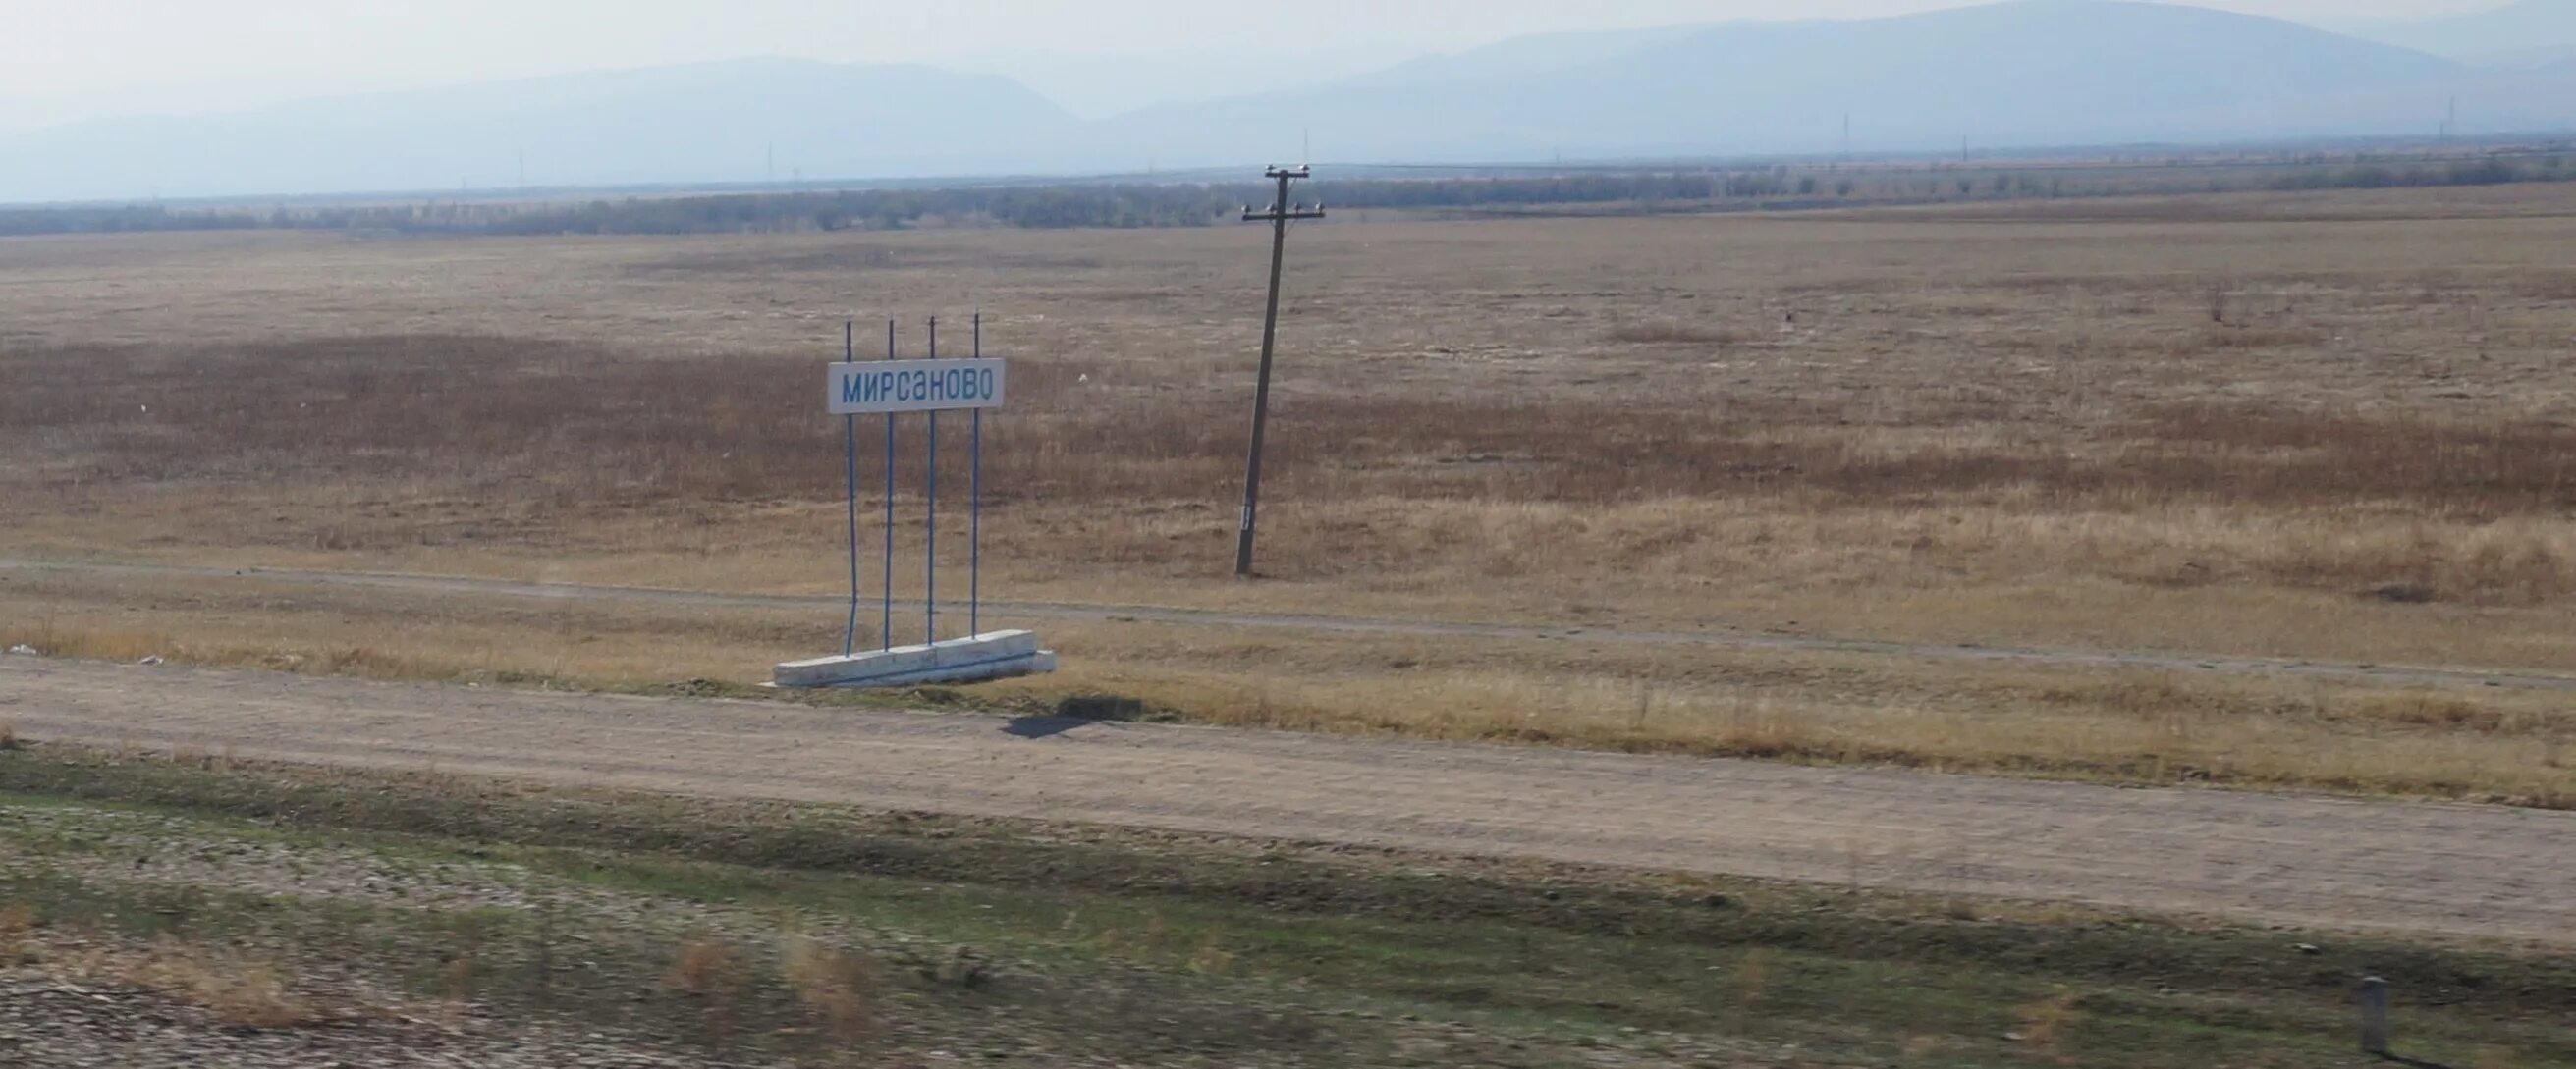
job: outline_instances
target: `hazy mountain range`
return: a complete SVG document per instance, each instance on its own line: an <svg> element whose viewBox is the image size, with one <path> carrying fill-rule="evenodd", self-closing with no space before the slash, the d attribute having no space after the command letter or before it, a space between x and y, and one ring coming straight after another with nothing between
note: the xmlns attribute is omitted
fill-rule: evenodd
<svg viewBox="0 0 2576 1069"><path fill-rule="evenodd" d="M2517 0L2500 8L2441 18L2366 22L2333 27L2363 38L2403 46L2476 63L2497 62L2512 64L2520 57L2547 55L2562 57L2576 56L2576 0Z"/></svg>
<svg viewBox="0 0 2576 1069"><path fill-rule="evenodd" d="M1520 38L1266 94L1165 103L1087 118L1028 87L1003 60L981 73L763 58L295 102L209 117L103 120L0 136L0 202L505 187L781 181L1017 173L1095 173L1292 162L1308 152L1321 162L1453 162L1912 151L2075 145L2434 133L2456 101L2460 132L2576 129L2576 62L2556 62L2553 48L2576 58L2576 0L2525 0L2489 14L2328 29L2200 8L2091 0L2023 0L1892 18L1721 23ZM1187 81L1140 78L1092 95L1087 114L1114 100L1190 96ZM1051 80L1080 79L1080 66L1055 65Z"/></svg>
<svg viewBox="0 0 2576 1069"><path fill-rule="evenodd" d="M784 60L748 60L498 82L445 89L309 100L226 115L92 121L0 140L0 199L216 195L501 187L531 182L566 186L765 179L774 165L774 178L981 172L1014 167L1019 145L1057 139L1076 119L1012 79L907 66L855 66Z"/></svg>

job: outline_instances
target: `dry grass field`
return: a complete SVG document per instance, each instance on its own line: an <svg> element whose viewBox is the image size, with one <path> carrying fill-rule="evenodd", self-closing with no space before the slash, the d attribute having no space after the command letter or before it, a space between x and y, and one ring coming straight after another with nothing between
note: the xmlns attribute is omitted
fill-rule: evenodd
<svg viewBox="0 0 2576 1069"><path fill-rule="evenodd" d="M2576 264L2576 189L2556 186L2232 196L1733 217L1327 224L1294 233L1259 582L1227 578L1267 237L1256 228L1122 232L957 231L708 238L413 239L274 233L5 240L0 258L0 555L403 571L718 590L826 593L841 587L840 430L811 395L849 317L872 356L893 313L914 356L926 313L947 316L943 352L962 352L966 315L984 310L988 353L1015 359L1012 408L988 422L987 595L1019 599L2193 653L2576 673ZM1557 641L1387 640L1108 624L1049 629L1068 671L1005 690L1126 694L1210 721L2147 780L2179 778L2576 805L2576 716L2564 694L1836 655L1751 655ZM15 577L0 586L0 643L426 677L519 672L598 686L763 679L769 662L830 647L837 617L296 593L242 583ZM948 498L942 539L963 588L964 512ZM902 532L903 592L918 590L918 526ZM918 430L905 440L906 493L920 485Z"/></svg>

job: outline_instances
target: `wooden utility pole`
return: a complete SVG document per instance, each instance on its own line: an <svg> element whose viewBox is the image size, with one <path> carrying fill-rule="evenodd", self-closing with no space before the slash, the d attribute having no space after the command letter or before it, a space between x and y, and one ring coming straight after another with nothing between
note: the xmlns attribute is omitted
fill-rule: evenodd
<svg viewBox="0 0 2576 1069"><path fill-rule="evenodd" d="M1288 221L1325 218L1325 210L1319 202L1313 209L1289 201L1290 182L1311 177L1309 166L1292 168L1269 167L1264 176L1277 182L1276 200L1266 212L1245 207L1243 221L1273 223L1274 237L1263 340L1258 373L1244 496L1241 511L1235 572L1238 577L1250 577L1253 569L1253 553L1268 401L1272 373L1284 261L1285 238Z"/></svg>

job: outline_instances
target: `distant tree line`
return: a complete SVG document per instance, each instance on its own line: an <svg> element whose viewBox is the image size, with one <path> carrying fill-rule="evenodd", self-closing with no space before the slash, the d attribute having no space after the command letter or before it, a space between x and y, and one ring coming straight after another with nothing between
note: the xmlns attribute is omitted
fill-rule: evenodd
<svg viewBox="0 0 2576 1069"><path fill-rule="evenodd" d="M158 206L129 205L107 207L25 208L14 209L0 208L0 235L35 235L138 232L174 230L247 229L266 225L253 213L174 210Z"/></svg>
<svg viewBox="0 0 2576 1069"><path fill-rule="evenodd" d="M662 234L906 228L920 226L998 226L1028 228L1132 228L1203 226L1234 219L1243 208L1266 206L1276 188L1265 184L1157 184L1131 183L747 194L650 199L600 200L581 205L546 205L462 228L494 233ZM1364 179L1320 182L1299 191L1333 207L1345 209L1423 209L1626 202L1697 201L1778 191L1784 184L1766 171L1760 179L1736 175L1635 173L1519 178ZM422 221L396 222L395 229L422 228ZM428 229L458 229L439 222Z"/></svg>
<svg viewBox="0 0 2576 1069"><path fill-rule="evenodd" d="M1206 225L1233 207L1223 194L1207 186L1124 184L766 193L592 201L577 205L539 205L465 228L503 234L668 234L865 229L884 230L926 225L1049 228L1101 227L1130 228Z"/></svg>
<svg viewBox="0 0 2576 1069"><path fill-rule="evenodd" d="M1071 184L745 193L685 196L637 196L581 202L515 203L493 201L360 205L305 205L271 208L64 207L0 211L0 235L258 227L374 230L413 233L543 234L673 234L905 228L925 225L1041 228L1201 226L1227 220L1247 205L1266 205L1274 188L1264 184ZM1791 187L1782 169L1737 173L1612 173L1520 178L1368 179L1318 183L1307 191L1336 207L1394 209L1685 201L1776 193Z"/></svg>
<svg viewBox="0 0 2576 1069"><path fill-rule="evenodd" d="M2304 169L2274 177L2268 187L2277 190L2304 190L2346 188L2379 188L2492 185L2576 179L2576 167L2571 167L2567 156L2554 154L2525 159L2494 157L2452 161L2437 166L2409 165L2387 162L2358 162L2349 166Z"/></svg>
<svg viewBox="0 0 2576 1069"><path fill-rule="evenodd" d="M0 235L268 228L341 229L404 233L533 235L552 234L649 235L902 229L915 227L1124 228L1202 226L1232 219L1243 206L1266 206L1274 187L1264 183L1071 184L631 196L576 202L468 201L355 205L304 204L262 208L131 206L0 209ZM2492 184L2576 179L2576 169L2563 154L2433 161L2350 157L2340 166L2318 155L2184 186L2120 170L1917 167L1901 169L1792 166L1487 177L1366 178L1319 181L1304 191L1337 210L1503 211L1562 206L1619 205L1636 212L1807 208L1844 203L1887 203L2260 189L2289 190Z"/></svg>

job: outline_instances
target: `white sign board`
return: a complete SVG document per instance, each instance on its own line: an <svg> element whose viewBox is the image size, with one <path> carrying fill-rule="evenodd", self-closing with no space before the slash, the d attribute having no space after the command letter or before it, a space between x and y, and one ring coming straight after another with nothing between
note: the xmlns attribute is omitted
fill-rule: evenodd
<svg viewBox="0 0 2576 1069"><path fill-rule="evenodd" d="M828 412L843 415L993 408L1001 407L1004 398L1005 362L1000 359L964 359L839 363L830 365L827 381Z"/></svg>

